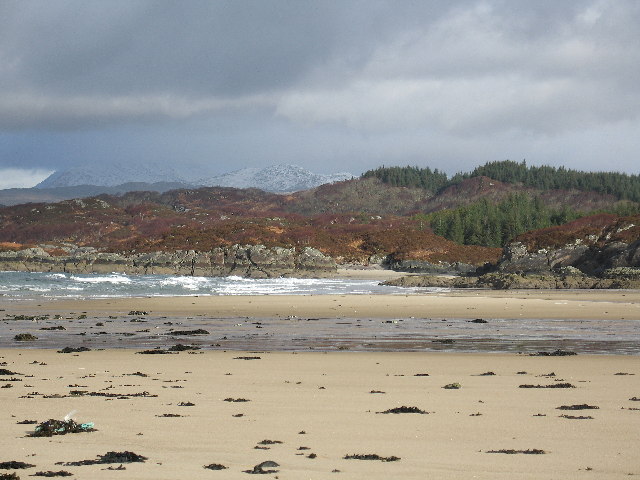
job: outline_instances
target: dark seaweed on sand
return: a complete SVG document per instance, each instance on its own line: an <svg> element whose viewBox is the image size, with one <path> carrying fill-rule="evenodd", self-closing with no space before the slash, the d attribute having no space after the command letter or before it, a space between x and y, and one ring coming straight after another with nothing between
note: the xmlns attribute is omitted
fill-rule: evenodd
<svg viewBox="0 0 640 480"><path fill-rule="evenodd" d="M559 349L551 352L540 351L535 353L531 353L530 356L569 356L578 355L576 354L578 353Z"/></svg>
<svg viewBox="0 0 640 480"><path fill-rule="evenodd" d="M154 349L139 351L135 353L139 354L171 354L173 353L166 350L164 350L157 348L159 349Z"/></svg>
<svg viewBox="0 0 640 480"><path fill-rule="evenodd" d="M166 333L166 335L175 336L179 336L200 335L207 335L210 333L206 330L202 329L195 329L193 330L178 330Z"/></svg>
<svg viewBox="0 0 640 480"><path fill-rule="evenodd" d="M513 454L543 454L547 453L544 450L540 449L515 450L513 450L515 449L502 449L498 450L490 450L485 453L492 453Z"/></svg>
<svg viewBox="0 0 640 480"><path fill-rule="evenodd" d="M196 346L192 346L180 344L176 344L168 349L168 351L174 352L187 351L191 351L200 350L200 347Z"/></svg>
<svg viewBox="0 0 640 480"><path fill-rule="evenodd" d="M272 440L266 439L259 442L257 443L260 445L268 445L281 444L284 442L277 440Z"/></svg>
<svg viewBox="0 0 640 480"><path fill-rule="evenodd" d="M87 347L82 346L80 347L65 347L62 349L57 352L59 353L78 353L82 352L91 351L91 349Z"/></svg>
<svg viewBox="0 0 640 480"><path fill-rule="evenodd" d="M132 397L137 397L154 398L159 396L156 394L151 394L147 391L129 394L114 393L104 392L90 392L82 390L72 390L69 395L76 396L85 396L102 397L111 398L126 399Z"/></svg>
<svg viewBox="0 0 640 480"><path fill-rule="evenodd" d="M344 459L370 460L378 460L384 462L391 462L398 461L402 458L394 456L384 457L377 454L354 454L350 455L345 455Z"/></svg>
<svg viewBox="0 0 640 480"><path fill-rule="evenodd" d="M5 462L0 462L0 469L25 469L35 467L35 465L19 461L7 461Z"/></svg>
<svg viewBox="0 0 640 480"><path fill-rule="evenodd" d="M232 402L236 403L243 402L247 402L251 401L249 399L241 398L233 398L229 397L224 399L225 402Z"/></svg>
<svg viewBox="0 0 640 480"><path fill-rule="evenodd" d="M238 356L240 357L235 357L232 359L247 360L257 360L262 358L259 356Z"/></svg>
<svg viewBox="0 0 640 480"><path fill-rule="evenodd" d="M65 421L61 420L50 419L38 425L33 433L26 436L31 437L50 437L56 435L63 435L71 433L82 433L95 431L95 428L89 428L72 420Z"/></svg>
<svg viewBox="0 0 640 480"><path fill-rule="evenodd" d="M15 473L4 473L0 474L0 480L20 480L20 477Z"/></svg>
<svg viewBox="0 0 640 480"><path fill-rule="evenodd" d="M589 416L575 416L563 414L564 415L560 415L560 418L573 419L583 420L586 419L593 419L593 417Z"/></svg>
<svg viewBox="0 0 640 480"><path fill-rule="evenodd" d="M63 464L66 466L78 466L102 464L123 463L145 462L148 458L130 451L116 452L111 451L103 455L98 455L99 459L77 461L75 462L67 462Z"/></svg>
<svg viewBox="0 0 640 480"><path fill-rule="evenodd" d="M519 388L546 388L550 389L557 388L576 388L575 386L569 383L553 383L555 384L544 385L540 385L524 384L519 386Z"/></svg>
<svg viewBox="0 0 640 480"><path fill-rule="evenodd" d="M32 334L28 333L22 333L14 336L14 340L17 341L34 341L38 339L37 337Z"/></svg>
<svg viewBox="0 0 640 480"><path fill-rule="evenodd" d="M62 470L58 471L43 471L37 472L31 476L50 477L65 477L74 475L70 472Z"/></svg>
<svg viewBox="0 0 640 480"><path fill-rule="evenodd" d="M412 407L403 406L399 407L395 407L384 411L378 412L375 413L384 414L398 414L407 413L424 414L428 414L429 412L422 410L417 407Z"/></svg>
<svg viewBox="0 0 640 480"><path fill-rule="evenodd" d="M4 375L8 376L13 375L22 375L22 374L14 372L4 368L0 368L0 375Z"/></svg>
<svg viewBox="0 0 640 480"><path fill-rule="evenodd" d="M206 465L202 468L213 470L221 470L229 468L225 466L220 464L213 463L209 465Z"/></svg>
<svg viewBox="0 0 640 480"><path fill-rule="evenodd" d="M595 409L599 409L599 407L586 404L577 404L573 405L564 405L556 408L559 410L582 410Z"/></svg>

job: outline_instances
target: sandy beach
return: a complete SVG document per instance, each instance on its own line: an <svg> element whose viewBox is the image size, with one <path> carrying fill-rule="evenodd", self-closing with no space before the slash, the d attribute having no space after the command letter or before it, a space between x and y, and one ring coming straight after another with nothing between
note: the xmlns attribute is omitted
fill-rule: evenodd
<svg viewBox="0 0 640 480"><path fill-rule="evenodd" d="M612 479L640 475L639 445L640 403L631 399L640 397L640 358L636 356L535 357L518 355L367 353L202 352L167 355L140 355L130 350L93 351L76 354L59 354L53 350L0 350L1 367L15 373L0 377L0 383L13 387L0 389L2 445L0 462L21 461L36 467L16 471L22 478L37 471L68 471L78 478L165 479L246 478L255 465L268 460L278 463L269 479L330 478L548 479L589 478ZM61 419L74 409L77 422L94 422L97 431L42 438L26 437L35 426L16 423L25 420ZM74 466L56 464L94 459L111 451L129 451L148 458L144 463L123 464L125 471L112 472L120 463ZM377 413L404 406L417 408L427 413ZM344 459L348 455L374 455L396 461ZM521 385L545 386L569 383L576 388L520 388ZM218 463L226 468L216 472L202 467ZM559 410L576 405L593 408L582 410ZM456 382L460 389L442 388ZM533 450L545 452L536 454L516 453Z"/></svg>
<svg viewBox="0 0 640 480"><path fill-rule="evenodd" d="M468 319L555 319L578 329L603 322L636 334L640 312L640 293L636 291L469 291L395 295L328 295L183 297L82 300L1 300L3 337L12 337L24 325L41 338L33 344L18 342L0 352L0 420L2 428L0 462L22 461L35 467L0 471L25 477L40 472L68 471L76 478L168 479L245 478L262 461L278 463L267 476L280 479L321 478L557 479L580 478L616 479L640 474L640 400L640 355L533 356L514 353L351 352L335 350L340 339L329 333L322 351L242 351L234 347L254 338L257 346L295 327L302 333L322 317L336 329L362 332L359 341L369 338L368 328L402 328L394 319L423 319L425 325L502 330L497 322L476 325ZM121 350L90 343L91 351L63 354L55 351L62 346L55 336L102 341L102 329L114 338L126 331L145 332L155 324L164 345L195 342L198 338L168 336L174 329L200 326L201 321L232 343L217 343L217 350L200 350L160 355L139 355L135 337ZM74 409L76 422L93 422L97 431L42 438L29 438L36 425L18 422L59 420ZM143 463L119 463L76 464L100 458L110 452L131 452L148 458ZM11 315L49 315L45 321L17 323ZM53 326L67 326L64 332L44 332ZM149 311L149 316L128 315L132 310ZM232 335L242 330L239 343L233 343ZM204 465L220 464L220 470L204 469ZM405 413L378 413L398 408ZM459 384L460 388L444 389L448 384Z"/></svg>

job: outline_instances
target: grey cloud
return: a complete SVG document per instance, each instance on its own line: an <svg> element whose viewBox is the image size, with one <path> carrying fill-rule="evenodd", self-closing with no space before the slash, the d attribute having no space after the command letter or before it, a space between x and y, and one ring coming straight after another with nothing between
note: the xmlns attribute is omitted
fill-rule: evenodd
<svg viewBox="0 0 640 480"><path fill-rule="evenodd" d="M380 163L435 162L431 165L455 170L457 163L541 155L555 162L573 150L595 162L594 151L604 155L607 138L616 137L621 154L632 155L640 125L640 3L633 0L552 1L498 0L419 1L403 0L193 0L181 2L141 0L27 0L0 4L0 128L15 147L0 147L0 162L7 164L26 157L45 165L58 165L88 157L128 156L131 160L148 155L192 161L238 166L281 162L334 164L341 170L348 161L360 171ZM586 131L595 140L589 152L584 152ZM42 144L42 153L26 145Z"/></svg>

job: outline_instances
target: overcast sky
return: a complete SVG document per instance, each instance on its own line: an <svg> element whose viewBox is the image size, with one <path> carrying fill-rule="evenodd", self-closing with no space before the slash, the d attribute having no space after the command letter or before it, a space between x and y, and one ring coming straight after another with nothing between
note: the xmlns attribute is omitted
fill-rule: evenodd
<svg viewBox="0 0 640 480"><path fill-rule="evenodd" d="M383 164L428 166L452 173L469 170L488 161L509 159L588 170L617 170L639 174L640 140L640 2L636 0L526 0L480 1L338 0L120 1L4 0L0 2L0 187L34 184L52 170L93 163L166 163L206 174L290 162L320 173L347 171L356 174Z"/></svg>

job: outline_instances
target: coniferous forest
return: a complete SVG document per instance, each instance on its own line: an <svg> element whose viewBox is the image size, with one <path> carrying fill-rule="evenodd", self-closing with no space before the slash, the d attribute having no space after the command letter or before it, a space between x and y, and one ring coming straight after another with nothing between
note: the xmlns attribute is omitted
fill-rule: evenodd
<svg viewBox="0 0 640 480"><path fill-rule="evenodd" d="M470 178L484 176L507 184L517 184L544 192L551 190L575 190L612 195L626 202L602 211L622 215L630 215L640 212L640 176L613 172L582 172L561 167L539 166L527 166L525 162L506 161L494 161L478 167L469 173L458 173L450 178L436 169L412 167L381 167L364 173L363 178L375 177L386 183L394 186L422 188L436 194L449 187ZM514 193L499 201L494 201L484 198L477 202L457 208L441 210L427 215L420 214L416 217L429 223L434 233L461 244L502 247L518 235L527 231L563 224L594 212L582 212L566 206L559 208L549 208L538 196L527 193Z"/></svg>
<svg viewBox="0 0 640 480"><path fill-rule="evenodd" d="M640 176L614 172L587 172L568 169L562 167L540 166L527 166L525 161L519 163L511 160L489 162L482 166L476 167L471 173L457 173L448 179L447 174L436 169L413 167L382 167L363 173L363 178L374 177L394 186L419 187L435 193L447 187L472 177L485 176L505 183L520 184L544 191L553 189L590 191L613 195L622 200L629 200L640 203Z"/></svg>

